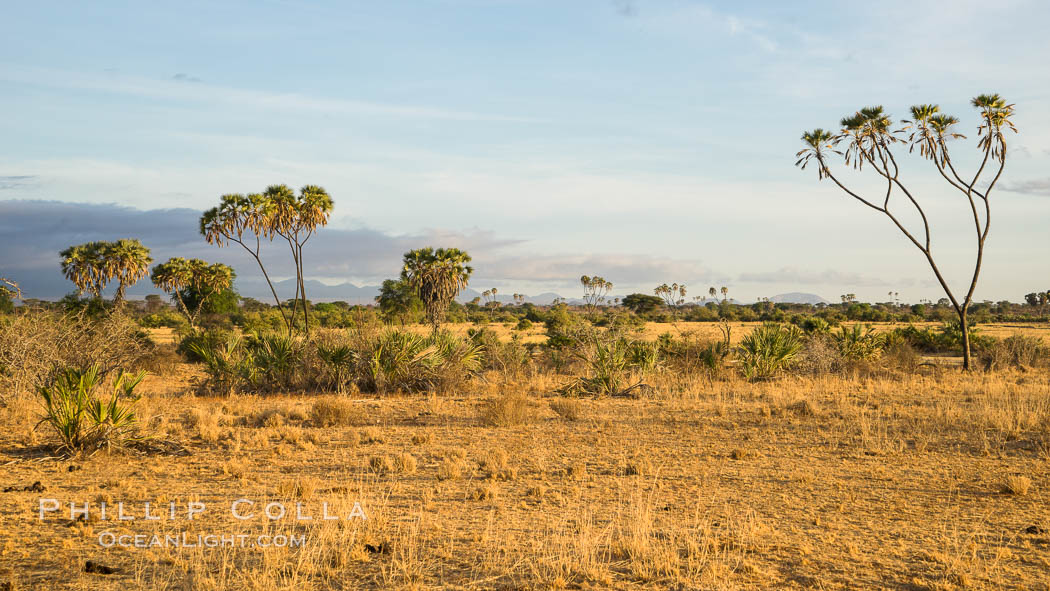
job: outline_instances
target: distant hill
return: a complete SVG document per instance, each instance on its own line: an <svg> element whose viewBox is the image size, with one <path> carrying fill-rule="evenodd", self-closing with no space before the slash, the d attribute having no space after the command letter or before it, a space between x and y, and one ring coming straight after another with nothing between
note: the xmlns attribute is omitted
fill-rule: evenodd
<svg viewBox="0 0 1050 591"><path fill-rule="evenodd" d="M774 303L818 304L822 303L826 304L830 302L816 294L797 292L792 292L777 295L769 298L770 301Z"/></svg>

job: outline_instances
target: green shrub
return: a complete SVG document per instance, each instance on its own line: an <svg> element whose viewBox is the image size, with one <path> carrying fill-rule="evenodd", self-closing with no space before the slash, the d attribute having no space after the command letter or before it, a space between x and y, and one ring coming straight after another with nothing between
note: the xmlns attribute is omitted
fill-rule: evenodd
<svg viewBox="0 0 1050 591"><path fill-rule="evenodd" d="M765 323L743 338L740 347L741 367L745 377L751 380L770 378L780 371L790 366L801 349L803 344L802 332L798 327L773 323Z"/></svg>
<svg viewBox="0 0 1050 591"><path fill-rule="evenodd" d="M171 310L163 310L161 311L143 316L138 321L140 325L146 328L164 328L183 329L188 325L185 317Z"/></svg>
<svg viewBox="0 0 1050 591"><path fill-rule="evenodd" d="M222 344L213 344L205 340L195 341L188 344L188 348L192 355L202 363L208 376L205 386L214 392L226 395L232 395L249 389L255 385L256 368L251 357L246 350L240 337L230 335Z"/></svg>
<svg viewBox="0 0 1050 591"><path fill-rule="evenodd" d="M833 335L843 359L854 361L870 361L876 359L881 355L885 342L885 336L878 334L869 324L863 327L859 324L855 324L850 327L842 326L839 333Z"/></svg>
<svg viewBox="0 0 1050 591"><path fill-rule="evenodd" d="M177 339L176 352L184 357L187 361L192 363L205 361L200 351L211 350L224 346L234 336L231 331L219 329L210 329L206 330L196 329L190 329L179 334Z"/></svg>
<svg viewBox="0 0 1050 591"><path fill-rule="evenodd" d="M95 393L101 382L100 366L96 364L84 370L73 368L64 368L46 383L37 388L43 402L44 415L39 424L46 424L52 427L60 439L60 449L71 454L84 450L123 445L135 439L137 420L133 407L138 398L134 394L134 390L145 376L145 372L133 375L122 372L115 379L109 396L100 399Z"/></svg>
<svg viewBox="0 0 1050 591"><path fill-rule="evenodd" d="M366 340L359 353L358 384L362 391L383 393L397 391L422 391L449 388L476 373L481 367L484 352L481 346L445 331L426 336L422 336L404 331L392 330L381 334L378 338Z"/></svg>

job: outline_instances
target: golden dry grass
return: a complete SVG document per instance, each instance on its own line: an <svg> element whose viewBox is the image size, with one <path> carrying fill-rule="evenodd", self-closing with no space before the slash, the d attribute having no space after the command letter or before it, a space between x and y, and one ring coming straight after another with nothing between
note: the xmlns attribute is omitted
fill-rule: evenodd
<svg viewBox="0 0 1050 591"><path fill-rule="evenodd" d="M15 589L165 589L608 588L763 589L767 588L1046 589L1050 555L1050 376L1042 373L965 375L946 369L900 379L791 378L759 384L668 375L654 377L655 395L645 399L581 399L570 421L559 397L542 398L559 376L539 376L530 384L474 383L471 392L449 397L326 398L293 396L200 398L191 394L192 369L181 368L177 375L147 379L141 414L156 432L184 443L189 455L123 453L66 460L46 457L46 431L34 430L36 408L30 399L17 399L0 411L0 487L22 487L39 481L47 491L0 492L0 584ZM308 536L302 548L101 548L97 537L104 531L131 533L290 533ZM40 497L77 502L124 501L140 519L126 522L35 518ZM239 498L304 504L312 522L232 519L228 506ZM159 506L204 501L209 510L198 520L142 521L143 501ZM368 521L321 521L321 502L344 515L359 501ZM120 569L110 575L83 572L87 560Z"/></svg>
<svg viewBox="0 0 1050 591"><path fill-rule="evenodd" d="M647 322L634 336L641 339L654 340L662 334L670 333L677 337L685 335L694 336L702 340L721 340L720 324L715 322L688 322L666 323ZM998 338L1003 338L1014 335L1021 335L1039 338L1045 343L1050 344L1050 324L1034 322L1030 323L992 323L979 325L981 334ZM515 329L515 323L491 323L482 326L492 331L503 340L509 340L516 335L525 343L541 343L546 341L545 328L542 323L535 323L528 330L520 331ZM759 322L730 322L732 344L737 344L756 327L762 324ZM174 331L169 328L148 329L152 338L159 343L173 343L175 339ZM445 324L443 328L464 337L469 330L479 328L479 325L467 323ZM872 325L877 331L886 332L906 325L902 323L859 323ZM429 334L429 327L422 325L407 325L404 329L422 334ZM938 323L914 323L916 327L937 329L942 325ZM842 324L849 326L856 323L848 322Z"/></svg>

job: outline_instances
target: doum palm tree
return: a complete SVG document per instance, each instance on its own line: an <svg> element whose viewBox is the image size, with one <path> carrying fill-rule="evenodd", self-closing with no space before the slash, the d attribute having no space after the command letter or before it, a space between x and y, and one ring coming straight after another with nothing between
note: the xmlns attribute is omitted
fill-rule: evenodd
<svg viewBox="0 0 1050 591"><path fill-rule="evenodd" d="M147 275L149 265L152 261L149 249L136 239L122 239L114 242L96 241L70 247L60 252L62 270L65 277L73 282L82 295L86 290L96 298L101 298L106 285L114 279L118 281L118 288L114 298L114 305L118 308L123 305L126 289Z"/></svg>
<svg viewBox="0 0 1050 591"><path fill-rule="evenodd" d="M437 248L428 247L411 251L404 254L401 278L413 288L423 305L427 319L436 333L450 306L460 291L466 287L474 269L468 264L472 259L466 252L456 248Z"/></svg>
<svg viewBox="0 0 1050 591"><path fill-rule="evenodd" d="M1017 131L1010 119L1015 107L996 94L983 94L972 99L971 105L979 111L978 140L978 162L976 172L964 176L949 155L948 143L965 136L952 131L959 119L942 113L937 105L926 104L911 106L910 118L901 121L904 127L898 130L891 129L891 119L881 106L866 107L840 120L841 129L837 134L820 128L802 134L803 149L796 154L796 165L803 168L812 163L816 165L819 180L829 179L847 195L869 208L886 216L911 244L921 252L950 303L958 315L962 339L963 366L968 370L972 368L969 334L968 312L980 274L990 222L990 195L1003 172L1007 155L1005 131ZM944 182L965 196L976 234L975 261L966 291L958 298L939 268L932 251L931 225L917 195L900 180L900 168L893 147L902 144L931 163ZM831 170L828 160L835 156L843 156L846 165L858 169L869 168L882 188L869 195L851 188ZM894 193L905 210L903 214L896 208ZM902 215L911 215L915 223L909 225Z"/></svg>

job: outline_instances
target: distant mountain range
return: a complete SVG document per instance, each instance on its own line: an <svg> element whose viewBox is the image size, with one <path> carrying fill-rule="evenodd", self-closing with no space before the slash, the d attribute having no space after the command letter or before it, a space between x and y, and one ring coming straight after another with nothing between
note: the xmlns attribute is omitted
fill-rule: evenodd
<svg viewBox="0 0 1050 591"><path fill-rule="evenodd" d="M815 294L798 292L793 292L789 293L781 294L769 298L769 301L775 303L786 303L809 304L813 305L822 303L827 304L829 302L820 296Z"/></svg>
<svg viewBox="0 0 1050 591"><path fill-rule="evenodd" d="M328 301L343 301L353 304L372 304L379 293L380 287L371 285L359 286L348 282L330 285L314 280L306 280L307 293L311 301L319 302ZM809 304L828 303L828 301L816 294L796 292L775 295L769 298L773 303L788 303ZM537 295L526 296L525 301L537 305L549 305L558 298L570 304L579 305L585 302L580 298L565 298L554 292L545 292ZM265 284L239 281L237 287L243 295L254 297L263 301L269 301L270 297L269 291ZM275 282L275 287L281 296L293 294L295 289L293 280L288 280ZM457 300L464 304L480 296L482 292L469 288L459 294ZM496 299L502 304L514 304L512 294L499 294ZM605 302L608 303L623 296L606 296ZM730 302L736 304L743 303L731 298Z"/></svg>

